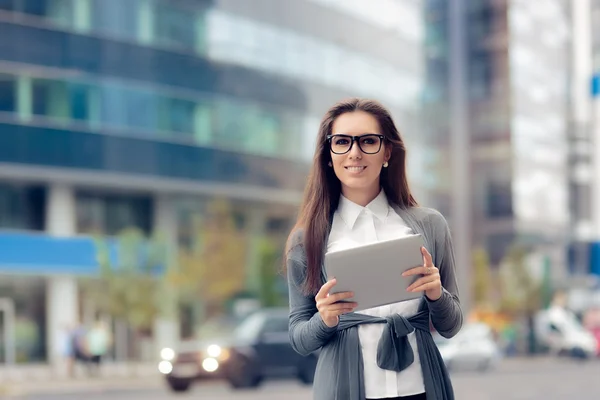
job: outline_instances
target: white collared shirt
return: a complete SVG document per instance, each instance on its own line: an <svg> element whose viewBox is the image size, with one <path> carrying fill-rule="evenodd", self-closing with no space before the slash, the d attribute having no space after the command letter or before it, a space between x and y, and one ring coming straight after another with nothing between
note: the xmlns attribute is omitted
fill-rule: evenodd
<svg viewBox="0 0 600 400"><path fill-rule="evenodd" d="M327 251L333 251L385 240L393 239L412 234L411 230L389 204L383 190L366 208L352 202L341 195L338 208L334 214L333 222L327 246ZM366 398L378 398L408 396L425 392L415 333L408 334L408 340L414 352L414 363L400 373L379 368L377 364L377 346L384 328L384 324L362 324L358 329L364 364L364 374ZM409 317L417 313L420 300L416 299L408 301L373 308L358 312L364 314L382 317L398 314Z"/></svg>

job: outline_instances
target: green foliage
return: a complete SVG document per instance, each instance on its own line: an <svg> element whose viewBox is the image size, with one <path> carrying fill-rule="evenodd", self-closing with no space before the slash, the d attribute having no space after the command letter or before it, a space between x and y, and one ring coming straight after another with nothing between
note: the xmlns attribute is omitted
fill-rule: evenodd
<svg viewBox="0 0 600 400"><path fill-rule="evenodd" d="M501 305L502 310L513 314L522 315L531 315L541 307L541 285L535 280L525 262L527 254L524 248L514 244L510 249L503 263L500 271L502 300Z"/></svg>
<svg viewBox="0 0 600 400"><path fill-rule="evenodd" d="M197 232L194 245L188 249L180 249L178 254L176 267L169 271L168 282L176 288L182 297L189 302L199 299L203 300L210 308L218 309L231 297L242 290L245 285L246 243L244 235L236 228L230 204L223 200L216 200L209 204L203 220L196 228Z"/></svg>
<svg viewBox="0 0 600 400"><path fill-rule="evenodd" d="M84 284L84 289L89 299L91 299L98 311L111 315L113 318L127 321L132 327L138 330L150 330L154 321L160 314L161 310L159 306L164 289L161 281L159 268L167 266L167 247L163 239L159 236L149 239L144 236L142 232L136 229L126 229L115 238L116 248L116 261L112 261L115 257L111 257L110 239L100 238L96 239L97 255L100 271L99 278L87 280Z"/></svg>
<svg viewBox="0 0 600 400"><path fill-rule="evenodd" d="M476 306L487 306L489 303L493 283L489 258L487 252L482 248L476 248L473 252L473 299Z"/></svg>
<svg viewBox="0 0 600 400"><path fill-rule="evenodd" d="M259 282L260 284L258 296L263 307L269 307L282 306L285 302L277 291L278 269L279 263L279 257L281 253L281 249L275 244L275 242L264 237L260 242L259 247L260 261L259 259L260 271L260 277Z"/></svg>

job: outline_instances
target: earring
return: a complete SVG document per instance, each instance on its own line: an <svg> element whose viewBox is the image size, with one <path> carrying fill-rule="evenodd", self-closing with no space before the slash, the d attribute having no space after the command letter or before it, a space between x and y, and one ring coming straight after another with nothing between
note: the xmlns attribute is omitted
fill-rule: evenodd
<svg viewBox="0 0 600 400"><path fill-rule="evenodd" d="M388 167L388 162L386 162L388 161L384 162L383 167L386 168Z"/></svg>
<svg viewBox="0 0 600 400"><path fill-rule="evenodd" d="M330 162L332 161L328 162L328 166L331 167L332 167L332 162Z"/></svg>

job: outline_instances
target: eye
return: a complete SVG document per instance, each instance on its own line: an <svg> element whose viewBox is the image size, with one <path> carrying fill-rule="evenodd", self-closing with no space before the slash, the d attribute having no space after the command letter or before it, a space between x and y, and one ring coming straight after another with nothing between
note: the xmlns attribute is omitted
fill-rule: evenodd
<svg viewBox="0 0 600 400"><path fill-rule="evenodd" d="M347 145L349 143L348 139L344 138L336 138L334 141L335 144L338 145Z"/></svg>
<svg viewBox="0 0 600 400"><path fill-rule="evenodd" d="M365 144L374 144L375 142L375 140L374 139L369 137L370 138L366 138L362 139L362 142Z"/></svg>

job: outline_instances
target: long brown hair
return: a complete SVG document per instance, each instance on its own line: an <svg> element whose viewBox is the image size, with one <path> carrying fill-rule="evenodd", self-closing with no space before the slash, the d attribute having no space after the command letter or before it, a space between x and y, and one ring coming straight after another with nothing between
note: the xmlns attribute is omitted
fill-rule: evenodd
<svg viewBox="0 0 600 400"><path fill-rule="evenodd" d="M381 132L386 137L385 146L391 146L392 151L388 167L381 170L380 183L390 203L405 208L418 205L411 193L406 176L406 151L401 137L389 112L377 101L357 98L352 98L338 103L328 110L320 125L312 167L310 171L297 221L288 238L286 252L299 243L292 243L293 234L299 229L303 229L303 243L307 258L307 274L303 290L307 294L315 294L322 285L321 276L321 265L327 238L330 228L332 213L336 210L341 192L341 185L332 168L327 166L331 159L330 150L326 139L331 133L333 124L337 117L346 113L358 111L367 112L377 119Z"/></svg>

